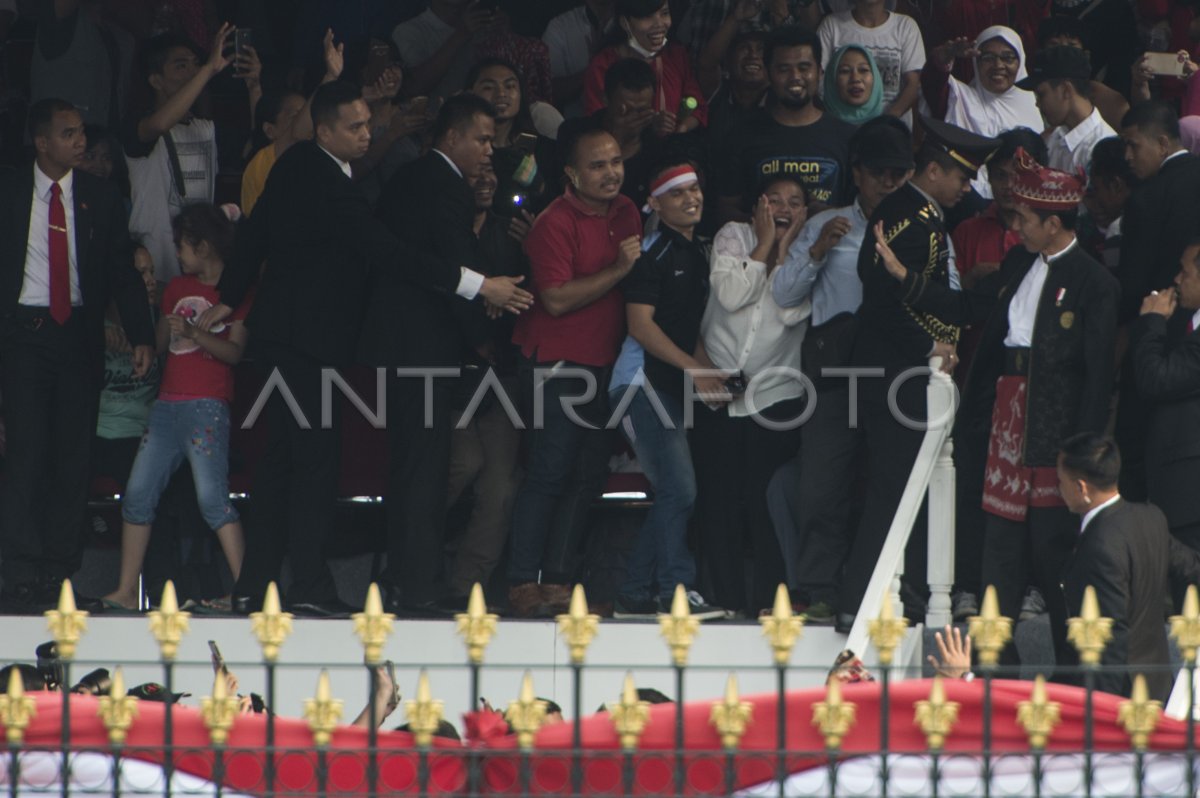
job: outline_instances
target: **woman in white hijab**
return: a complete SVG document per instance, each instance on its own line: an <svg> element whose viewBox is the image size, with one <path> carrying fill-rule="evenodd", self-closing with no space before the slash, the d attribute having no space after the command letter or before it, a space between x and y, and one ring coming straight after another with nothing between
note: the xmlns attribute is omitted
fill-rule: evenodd
<svg viewBox="0 0 1200 798"><path fill-rule="evenodd" d="M1018 88L1015 83L1027 75L1024 49L1019 35L1010 28L996 25L986 28L972 43L964 37L950 40L934 49L922 73L922 88L933 115L955 125L979 134L993 137L1006 130L1023 126L1040 132L1045 126L1032 92ZM973 58L975 78L968 85L954 77L951 70L957 58ZM991 198L991 190L982 170L973 185L984 198Z"/></svg>

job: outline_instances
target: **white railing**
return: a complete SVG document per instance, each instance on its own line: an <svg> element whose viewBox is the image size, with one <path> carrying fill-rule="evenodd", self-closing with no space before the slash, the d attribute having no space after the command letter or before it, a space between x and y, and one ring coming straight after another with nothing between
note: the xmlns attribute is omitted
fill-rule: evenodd
<svg viewBox="0 0 1200 798"><path fill-rule="evenodd" d="M958 403L958 391L951 378L941 370L941 357L930 359L932 372L927 389L928 426L884 545L848 638L847 647L864 656L868 646L867 623L878 616L885 597L890 594L894 606L900 613L899 592L899 577L902 572L905 549L924 497L928 492L928 576L931 593L925 623L938 629L952 620L950 592L954 579L955 476L952 455L953 448L951 434Z"/></svg>

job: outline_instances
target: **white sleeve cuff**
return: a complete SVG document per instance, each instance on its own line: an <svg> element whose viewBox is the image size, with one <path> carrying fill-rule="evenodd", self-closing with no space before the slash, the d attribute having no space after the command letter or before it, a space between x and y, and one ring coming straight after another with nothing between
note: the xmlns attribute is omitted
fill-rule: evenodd
<svg viewBox="0 0 1200 798"><path fill-rule="evenodd" d="M461 297L468 300L473 300L479 293L485 279L483 275L464 267L460 267L460 280L456 289L456 294Z"/></svg>

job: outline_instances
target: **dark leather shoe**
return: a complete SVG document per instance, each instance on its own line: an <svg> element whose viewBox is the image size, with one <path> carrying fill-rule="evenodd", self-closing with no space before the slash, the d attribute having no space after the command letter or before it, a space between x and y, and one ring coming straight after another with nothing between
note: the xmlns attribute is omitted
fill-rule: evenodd
<svg viewBox="0 0 1200 798"><path fill-rule="evenodd" d="M13 585L6 584L0 592L0 612L7 614L36 614L42 605L40 592L36 583L21 583Z"/></svg>
<svg viewBox="0 0 1200 798"><path fill-rule="evenodd" d="M359 610L344 602L339 599L335 598L323 601L300 601L289 604L288 611L298 617L309 618L322 618L345 619Z"/></svg>
<svg viewBox="0 0 1200 798"><path fill-rule="evenodd" d="M450 618L455 614L457 610L444 606L441 601L431 601L414 604L400 604L393 610L388 610L400 618L415 619L435 619L442 620ZM462 610L465 611L465 602Z"/></svg>
<svg viewBox="0 0 1200 798"><path fill-rule="evenodd" d="M39 595L41 607L40 611L57 609L61 596L63 580L55 577L45 577L39 581L36 591ZM93 614L102 613L104 609L104 605L100 599L83 595L72 587L76 609Z"/></svg>
<svg viewBox="0 0 1200 798"><path fill-rule="evenodd" d="M836 616L834 626L836 632L840 634L849 634L857 617L853 614L840 612Z"/></svg>
<svg viewBox="0 0 1200 798"><path fill-rule="evenodd" d="M254 612L260 612L262 609L262 600L253 598L249 596L241 596L235 595L231 597L231 612L236 615L246 616Z"/></svg>

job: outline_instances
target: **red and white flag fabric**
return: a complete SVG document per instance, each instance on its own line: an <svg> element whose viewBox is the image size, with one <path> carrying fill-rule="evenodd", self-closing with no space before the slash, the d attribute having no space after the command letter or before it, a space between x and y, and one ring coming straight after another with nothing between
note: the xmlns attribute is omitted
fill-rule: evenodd
<svg viewBox="0 0 1200 798"><path fill-rule="evenodd" d="M468 753L476 755L482 793L552 795L571 793L573 762L580 762L584 795L623 794L631 774L633 795L727 795L731 790L745 796L778 794L777 695L748 696L753 714L731 768L710 720L712 701L693 701L683 706L684 749L675 756L676 705L653 706L636 754L626 760L609 716L602 714L582 719L580 753L574 754L571 722L543 727L525 768L515 740L496 716L477 712L465 718L468 746L437 738L424 766L408 732L379 732L376 792L459 794L467 792ZM889 794L930 794L935 776L942 795L983 796L984 682L945 682L946 699L959 704L958 717L936 760L928 754L924 734L915 721L915 704L929 697L931 682L919 679L891 685L885 725L879 682L845 685L842 699L855 706L856 716L832 768L820 731L813 724L812 706L826 697L822 689L797 690L785 694L786 794L878 794L886 761ZM1044 795L1083 794L1085 774L1091 774L1093 796L1130 796L1141 790L1145 796L1187 794L1189 760L1185 723L1161 717L1144 756L1136 755L1117 717L1122 698L1101 693L1092 694L1092 755L1084 754L1085 692L1077 688L1047 685L1048 699L1061 705L1061 718L1041 756L1032 756L1025 732L1017 722L1017 705L1031 698L1032 682L997 680L991 686L989 778L995 795L1030 795L1039 784ZM327 749L318 752L304 720L276 718L273 784L267 780L266 716L239 715L224 749L214 750L198 710L176 705L172 712L172 787L179 794L213 795L262 796L354 795L368 793L368 736L362 728L339 728ZM66 794L112 794L118 769L122 795L162 794L168 758L164 754L164 705L143 701L118 762L99 717L95 698L70 697L70 763ZM61 694L36 693L37 711L20 754L17 795L63 791ZM0 756L0 793L12 790L11 757ZM886 728L888 757L880 756Z"/></svg>

